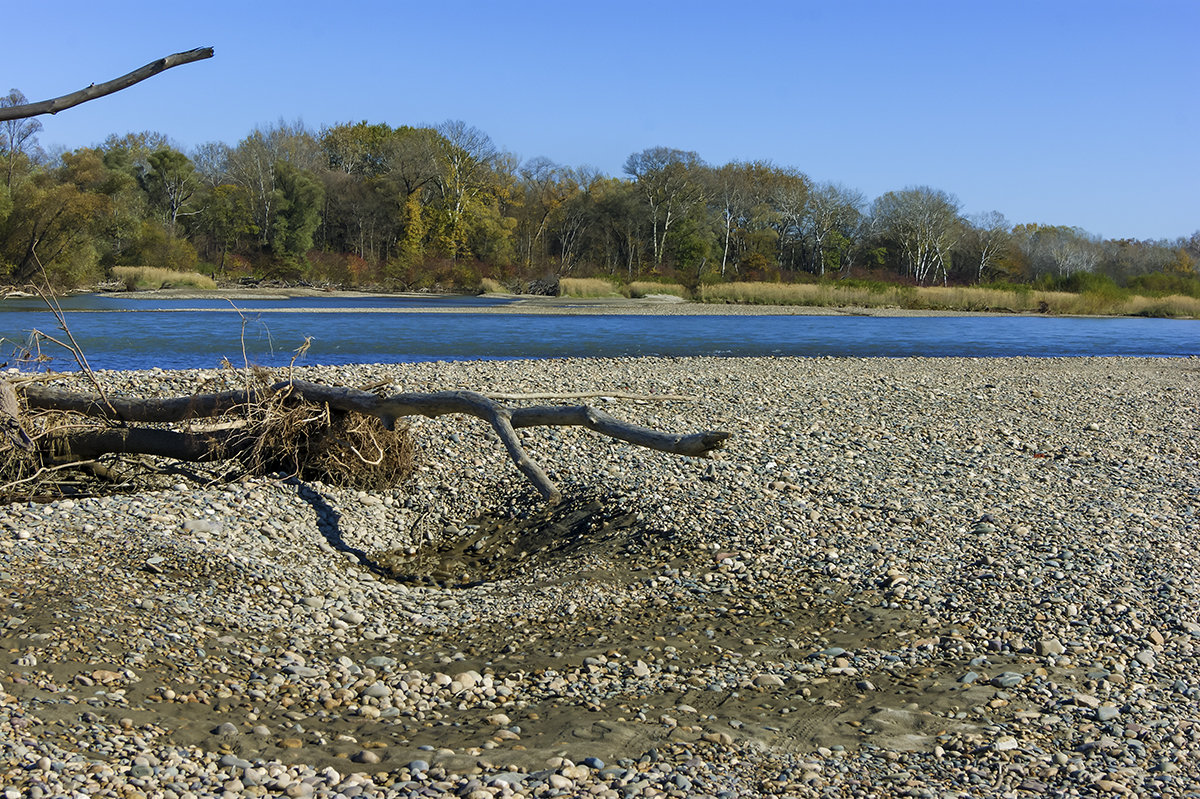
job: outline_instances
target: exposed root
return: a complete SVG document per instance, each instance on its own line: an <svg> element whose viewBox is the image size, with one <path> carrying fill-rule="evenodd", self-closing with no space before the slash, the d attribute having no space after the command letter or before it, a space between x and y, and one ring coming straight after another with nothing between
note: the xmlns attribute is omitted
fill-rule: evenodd
<svg viewBox="0 0 1200 799"><path fill-rule="evenodd" d="M413 443L407 427L400 424L388 431L376 417L349 414L307 402L272 399L263 404L269 408L263 419L247 429L253 439L241 459L249 473L260 474L281 472L334 485L347 486L367 490L398 486L411 475L413 468Z"/></svg>

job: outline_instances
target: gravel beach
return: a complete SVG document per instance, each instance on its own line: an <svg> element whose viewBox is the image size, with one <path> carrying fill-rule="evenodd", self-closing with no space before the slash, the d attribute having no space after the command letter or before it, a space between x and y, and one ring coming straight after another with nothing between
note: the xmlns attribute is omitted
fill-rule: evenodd
<svg viewBox="0 0 1200 799"><path fill-rule="evenodd" d="M567 495L559 507L544 507L483 422L466 418L412 419L419 466L410 484L374 493L271 477L209 484L182 471L154 491L0 507L0 797L490 797L1200 796L1200 359L646 359L438 363L296 368L300 378L354 387L387 380L398 390L685 395L691 400L588 399L616 417L669 431L729 430L729 446L710 461L654 453L573 428L522 430L529 451ZM108 390L151 397L238 384L236 372L98 373Z"/></svg>

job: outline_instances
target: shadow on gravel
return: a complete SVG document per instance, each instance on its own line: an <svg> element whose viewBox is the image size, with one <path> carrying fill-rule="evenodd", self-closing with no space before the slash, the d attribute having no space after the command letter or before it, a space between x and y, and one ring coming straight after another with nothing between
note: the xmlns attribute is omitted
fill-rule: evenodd
<svg viewBox="0 0 1200 799"><path fill-rule="evenodd" d="M561 567L569 560L586 560L589 555L611 558L627 555L633 550L642 550L665 538L665 534L645 528L642 513L618 507L615 502L595 497L576 497L549 507L542 507L517 515L492 514L479 517L467 524L461 533L423 546L414 554L405 549L394 549L377 554L379 565L390 578L404 583L449 588L466 588L541 571L567 573Z"/></svg>
<svg viewBox="0 0 1200 799"><path fill-rule="evenodd" d="M366 551L349 545L342 535L339 523L341 514L327 502L319 493L295 478L289 478L285 483L295 487L299 497L311 506L316 513L318 528L321 534L335 551L351 555L359 565L380 576L390 576L388 571L372 559Z"/></svg>

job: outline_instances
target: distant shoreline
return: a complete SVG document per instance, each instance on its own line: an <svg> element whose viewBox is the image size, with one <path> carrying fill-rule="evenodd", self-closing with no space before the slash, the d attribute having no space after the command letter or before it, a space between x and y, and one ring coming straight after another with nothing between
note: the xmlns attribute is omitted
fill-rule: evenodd
<svg viewBox="0 0 1200 799"><path fill-rule="evenodd" d="M636 298L617 297L587 298L528 295L490 294L481 296L509 302L488 307L389 309L353 308L359 313L372 311L438 313L497 313L586 315L590 314L665 315L801 315L824 316L912 317L988 317L1035 316L1039 314L974 311L913 309L878 307L726 304L693 302L665 295ZM230 287L213 290L169 289L91 293L131 300L205 300L254 301L287 300L317 297L331 299L384 299L402 297L426 299L439 297L472 296L415 292L374 292L343 290L330 291L303 287Z"/></svg>

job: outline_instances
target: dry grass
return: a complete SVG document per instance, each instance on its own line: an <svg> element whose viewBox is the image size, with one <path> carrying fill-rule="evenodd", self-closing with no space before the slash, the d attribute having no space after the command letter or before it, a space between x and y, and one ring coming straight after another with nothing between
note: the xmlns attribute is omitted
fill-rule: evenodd
<svg viewBox="0 0 1200 799"><path fill-rule="evenodd" d="M597 298L622 296L613 282L598 278L561 278L559 282L559 296L582 298Z"/></svg>
<svg viewBox="0 0 1200 799"><path fill-rule="evenodd" d="M216 289L217 285L212 278L197 272L183 272L162 268L143 266L113 266L113 277L124 283L128 291L159 289L169 287L175 288Z"/></svg>
<svg viewBox="0 0 1200 799"><path fill-rule="evenodd" d="M1184 295L1171 295L1165 297L1157 298L1138 296L1133 296L1123 302L1121 314L1128 315L1177 318L1200 318L1200 299Z"/></svg>
<svg viewBox="0 0 1200 799"><path fill-rule="evenodd" d="M867 287L829 283L806 284L758 283L739 283L735 282L702 287L697 298L700 302L745 304L798 305L814 307L853 307L978 312L1042 313L1064 315L1110 315L1200 318L1200 300L1180 295L1161 298L1133 297L1112 297L1100 294L969 287L919 287L883 285Z"/></svg>
<svg viewBox="0 0 1200 799"><path fill-rule="evenodd" d="M639 298L651 295L668 295L687 299L691 299L691 294L685 286L675 283L659 283L647 281L634 281L625 288L630 298Z"/></svg>
<svg viewBox="0 0 1200 799"><path fill-rule="evenodd" d="M480 280L479 292L482 294L507 294L512 293L505 286L495 279L485 277Z"/></svg>
<svg viewBox="0 0 1200 799"><path fill-rule="evenodd" d="M899 286L881 293L867 288L838 286L834 284L799 284L732 282L705 286L700 289L698 298L701 302L720 303L776 305L799 305L819 307L897 307L901 305L899 298Z"/></svg>

